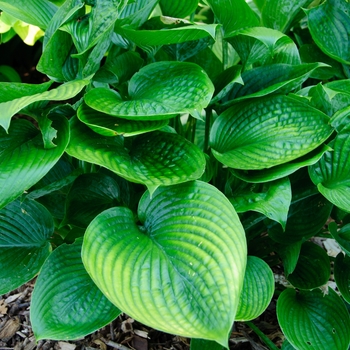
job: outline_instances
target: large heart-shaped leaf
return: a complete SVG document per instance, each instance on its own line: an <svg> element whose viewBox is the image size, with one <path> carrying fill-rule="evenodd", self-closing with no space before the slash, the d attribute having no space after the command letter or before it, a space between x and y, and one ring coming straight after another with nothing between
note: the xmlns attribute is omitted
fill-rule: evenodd
<svg viewBox="0 0 350 350"><path fill-rule="evenodd" d="M247 101L242 101L229 108L218 117L213 124L210 136L210 142L214 156L222 163L232 168L246 170L255 170L268 168L294 160L306 154L321 145L331 134L333 129L329 124L329 117L305 103L290 97L279 95L274 95Z"/></svg>
<svg viewBox="0 0 350 350"><path fill-rule="evenodd" d="M229 197L230 202L232 203L238 213L245 212L251 210L259 212L271 219L280 223L283 228L285 228L289 208L292 196L290 182L288 178L283 178L275 181L266 183L262 186L247 183L241 184L232 188L232 192Z"/></svg>
<svg viewBox="0 0 350 350"><path fill-rule="evenodd" d="M348 349L350 341L350 317L344 303L334 290L328 288L328 294L324 295L321 290L317 289L310 291L303 291L297 292L293 289L287 289L283 291L278 300L277 305L277 315L280 326L284 334L291 344L297 349L323 350L336 349Z"/></svg>
<svg viewBox="0 0 350 350"><path fill-rule="evenodd" d="M1 128L0 133L0 208L10 202L39 181L57 162L64 152L69 140L69 132L68 123L65 118L59 118L52 124L58 131L55 141L57 147L49 149L44 149L41 133L35 126L26 120L13 120L8 134Z"/></svg>
<svg viewBox="0 0 350 350"><path fill-rule="evenodd" d="M88 80L82 80L78 81L73 81L62 85L57 88L52 90L34 94L30 94L30 96L17 97L17 98L9 100L0 104L0 125L7 131L10 124L11 117L25 107L26 107L32 103L39 101L48 101L53 100L55 101L66 100L76 96L89 82Z"/></svg>
<svg viewBox="0 0 350 350"><path fill-rule="evenodd" d="M46 208L32 200L26 200L23 202L16 200L0 210L0 294L4 294L17 288L33 278L39 271L43 263L50 253L51 249L49 239L54 230L54 225L52 217Z"/></svg>
<svg viewBox="0 0 350 350"><path fill-rule="evenodd" d="M309 167L309 172L311 179L318 189L328 200L341 209L347 212L350 212L350 180L349 176L350 170L350 164L349 160L350 154L350 128L349 126L343 129L329 145L335 150L332 152L326 152L319 162Z"/></svg>
<svg viewBox="0 0 350 350"><path fill-rule="evenodd" d="M341 0L327 0L320 5L309 10L305 10L308 20L308 26L311 34L315 42L320 48L325 53L336 60L345 64L350 64L350 41L349 37L350 33L350 5L347 1Z"/></svg>
<svg viewBox="0 0 350 350"><path fill-rule="evenodd" d="M262 314L268 306L273 296L275 283L273 272L266 262L259 258L254 256L249 256L248 255L243 287L235 320L238 321L248 321L256 318Z"/></svg>
<svg viewBox="0 0 350 350"><path fill-rule="evenodd" d="M38 342L41 339L68 340L80 338L104 326L114 320L121 312L112 304L108 300L97 287L93 282L84 267L81 258L81 249L82 241L81 239L70 245L65 244L60 246L52 253L43 266L35 285L34 291L32 296L31 311L30 309L33 331Z"/></svg>
<svg viewBox="0 0 350 350"><path fill-rule="evenodd" d="M288 275L288 280L292 283L294 287L301 289L310 290L321 286L327 283L329 279L330 275L330 263L329 258L325 250L315 244L311 242L304 242L301 248L298 261L294 270L291 274Z"/></svg>
<svg viewBox="0 0 350 350"><path fill-rule="evenodd" d="M177 134L157 131L139 136L133 141L130 150L125 149L121 137L105 137L95 133L76 119L73 119L71 125L71 140L67 150L68 154L81 160L100 165L111 170L127 180L138 183L142 183L153 189L160 185L169 185L197 179L201 177L204 171L206 162L203 152L196 146Z"/></svg>
<svg viewBox="0 0 350 350"><path fill-rule="evenodd" d="M145 121L137 120L129 120L123 119L100 112L93 109L89 107L84 103L79 107L77 114L79 120L86 124L94 131L102 135L107 136L111 136L122 135L125 137L132 136L152 131L159 129L168 124L169 121L167 119L163 120Z"/></svg>
<svg viewBox="0 0 350 350"><path fill-rule="evenodd" d="M94 281L109 299L124 312L143 323L164 331L190 337L213 340L226 347L228 336L234 319L243 282L246 259L246 241L243 229L232 206L225 196L211 185L197 181L159 189L151 196L146 192L139 204L138 217L142 226L137 225L133 213L127 208L112 208L102 213L94 219L87 229L84 239L82 254L84 265Z"/></svg>
<svg viewBox="0 0 350 350"><path fill-rule="evenodd" d="M150 120L154 120L167 119L175 114L182 113L190 113L197 117L200 111L208 105L214 92L214 87L207 75L200 67L192 63L178 62L156 62L143 68L130 79L128 93L131 100L123 101L119 95L112 90L101 88L94 89L88 92L84 97L86 104L92 108L105 113L127 119Z"/></svg>

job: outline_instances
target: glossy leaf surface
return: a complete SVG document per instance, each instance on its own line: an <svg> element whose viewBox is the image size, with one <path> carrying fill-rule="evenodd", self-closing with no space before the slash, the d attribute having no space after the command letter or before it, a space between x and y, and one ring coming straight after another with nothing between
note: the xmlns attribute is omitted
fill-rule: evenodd
<svg viewBox="0 0 350 350"><path fill-rule="evenodd" d="M331 152L326 152L319 162L309 168L309 172L311 179L317 187L320 192L331 202L346 212L350 212L350 178L349 180L350 166L349 158L350 156L350 128L346 126L329 145L335 150Z"/></svg>
<svg viewBox="0 0 350 350"><path fill-rule="evenodd" d="M209 104L211 98L214 92L214 87L207 75L200 67L192 63L176 62L158 62L149 65L143 68L130 79L128 92L130 100L123 101L117 93L111 90L102 88L93 89L86 94L84 98L86 104L92 108L105 113L127 119L148 120L162 120L167 119L175 114L182 113L190 113L196 115Z"/></svg>
<svg viewBox="0 0 350 350"><path fill-rule="evenodd" d="M90 128L97 133L106 136L111 136L122 135L125 137L133 136L151 131L157 130L168 124L168 120L141 121L137 120L129 120L123 119L100 112L93 109L89 107L84 103L79 108L77 114L79 120L86 124Z"/></svg>
<svg viewBox="0 0 350 350"><path fill-rule="evenodd" d="M350 281L350 258L347 254L345 257L343 253L339 253L336 258L334 265L334 277L338 288L342 296L347 303L350 303L350 287L349 289Z"/></svg>
<svg viewBox="0 0 350 350"><path fill-rule="evenodd" d="M51 249L49 239L54 230L54 225L52 217L45 207L32 200L26 200L23 202L16 200L0 210L0 294L5 294L19 287L23 284L32 279L39 271L46 258L49 256Z"/></svg>
<svg viewBox="0 0 350 350"><path fill-rule="evenodd" d="M56 89L39 93L34 94L29 96L25 96L9 100L5 102L1 103L0 108L0 123L3 128L7 131L10 124L11 117L25 107L26 107L32 103L39 101L46 101L53 100L55 101L66 100L76 96L90 81L84 80L76 81L70 82L60 86Z"/></svg>
<svg viewBox="0 0 350 350"><path fill-rule="evenodd" d="M333 222L332 221L329 225L329 229L332 236L337 242L347 255L350 256L350 224L347 224L338 230L337 225Z"/></svg>
<svg viewBox="0 0 350 350"><path fill-rule="evenodd" d="M82 254L84 265L96 284L114 304L129 315L150 326L164 331L190 337L214 340L227 347L227 339L235 316L246 263L246 239L237 215L228 200L213 186L197 181L169 187L162 187L155 191L152 196L146 192L139 203L138 216L142 226L137 226L132 212L126 208L112 208L98 215L89 226L85 235Z"/></svg>
<svg viewBox="0 0 350 350"><path fill-rule="evenodd" d="M244 279L243 287L236 316L236 321L248 321L256 318L262 314L268 306L273 296L275 282L273 272L266 262L259 258L254 256L248 256L246 269Z"/></svg>
<svg viewBox="0 0 350 350"><path fill-rule="evenodd" d="M346 64L350 64L350 41L349 37L350 33L350 5L347 1L339 0L328 0L320 5L309 10L305 11L308 19L308 26L311 34L315 42L320 48L324 52L331 57L342 63Z"/></svg>
<svg viewBox="0 0 350 350"><path fill-rule="evenodd" d="M313 243L309 242L304 242L301 248L298 261L294 270L288 277L288 280L292 283L294 287L305 290L310 290L321 286L325 284L329 280L330 276L330 262L327 254L325 250L317 245Z"/></svg>
<svg viewBox="0 0 350 350"><path fill-rule="evenodd" d="M277 242L284 244L296 243L304 238L307 239L317 234L324 225L328 219L333 206L332 204L320 195L315 195L302 200L303 201L297 201L292 204L289 211L285 233L279 225L272 225L269 230L269 236Z"/></svg>
<svg viewBox="0 0 350 350"><path fill-rule="evenodd" d="M203 174L206 162L203 152L197 147L177 134L163 132L157 131L139 136L134 141L130 150L124 148L121 137L105 137L95 133L75 119L71 124L71 141L67 149L67 153L79 159L102 166L116 173L127 180L138 183L142 183L149 187L156 187L160 185L169 185L197 179Z"/></svg>
<svg viewBox="0 0 350 350"><path fill-rule="evenodd" d="M321 290L317 289L310 291L303 291L297 292L293 289L286 289L280 296L277 303L277 314L278 320L283 332L289 341L295 348L300 349L329 350L327 349L347 349L350 342L350 317L344 303L338 295L329 287L328 294L324 295Z"/></svg>
<svg viewBox="0 0 350 350"><path fill-rule="evenodd" d="M182 0L174 1L160 0L160 6L164 15L166 16L178 18L182 18L193 13L196 9L198 5L198 0Z"/></svg>
<svg viewBox="0 0 350 350"><path fill-rule="evenodd" d="M272 182L265 183L264 186L253 185L248 183L244 186L239 186L233 189L232 193L229 197L230 202L232 203L238 213L251 210L259 212L271 219L280 223L283 228L285 228L289 208L292 196L290 182L288 178L283 178Z"/></svg>
<svg viewBox="0 0 350 350"><path fill-rule="evenodd" d="M225 111L214 122L210 136L210 141L214 156L222 163L232 168L244 170L256 170L268 168L294 160L306 154L321 145L331 134L333 129L328 123L329 119L326 115L304 103L289 97L277 95L248 101L239 102Z"/></svg>
<svg viewBox="0 0 350 350"><path fill-rule="evenodd" d="M9 129L9 135L1 128L0 133L0 208L13 200L39 181L56 163L64 152L69 140L69 130L67 120L62 117L52 124L58 130L55 142L57 147L49 149L44 149L42 136L35 126L26 120L17 120L13 121Z"/></svg>
<svg viewBox="0 0 350 350"><path fill-rule="evenodd" d="M115 319L121 312L111 304L93 282L84 267L81 258L81 250L82 240L77 240L74 244L68 245L64 244L59 247L52 253L43 266L36 283L32 297L31 310L30 309L33 331L37 340L43 339L62 340L71 340L80 338L106 325ZM79 323L79 327L75 326Z"/></svg>

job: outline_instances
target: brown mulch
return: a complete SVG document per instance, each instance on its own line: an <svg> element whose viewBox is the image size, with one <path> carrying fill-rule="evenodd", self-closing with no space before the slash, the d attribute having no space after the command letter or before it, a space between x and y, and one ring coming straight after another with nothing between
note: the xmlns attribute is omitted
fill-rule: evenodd
<svg viewBox="0 0 350 350"><path fill-rule="evenodd" d="M34 285L32 281L17 289L0 297L0 350L116 350L186 350L190 350L190 339L168 334L152 329L137 322L125 315L121 315L109 325L82 339L74 341L60 341L42 340L37 343L33 334L30 321L30 300ZM236 322L234 326L230 340L230 349L239 350L258 350L267 349L256 335L245 323ZM283 337L276 319L274 301L267 310L255 323L276 345L280 347Z"/></svg>

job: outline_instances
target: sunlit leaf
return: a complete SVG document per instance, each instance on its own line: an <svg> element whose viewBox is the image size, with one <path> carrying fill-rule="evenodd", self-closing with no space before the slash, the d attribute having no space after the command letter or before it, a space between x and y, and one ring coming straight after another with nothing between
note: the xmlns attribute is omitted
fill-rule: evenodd
<svg viewBox="0 0 350 350"><path fill-rule="evenodd" d="M82 254L84 265L96 284L115 305L132 317L156 329L185 336L213 340L226 347L229 333L235 316L240 292L242 287L246 258L246 239L237 215L228 200L213 186L197 181L174 186L160 188L151 196L148 192L143 196L139 205L138 218L142 226L138 226L132 212L126 208L112 208L98 215L88 227L84 240Z"/></svg>

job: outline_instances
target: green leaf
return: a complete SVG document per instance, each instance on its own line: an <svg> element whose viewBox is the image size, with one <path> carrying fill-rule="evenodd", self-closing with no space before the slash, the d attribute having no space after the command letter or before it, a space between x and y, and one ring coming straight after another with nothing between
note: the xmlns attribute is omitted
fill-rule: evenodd
<svg viewBox="0 0 350 350"><path fill-rule="evenodd" d="M59 118L52 124L58 132L58 136L55 142L57 147L49 149L44 149L43 145L42 136L35 126L26 120L17 120L13 121L9 130L9 134L6 134L4 130L0 129L0 208L3 207L39 181L57 162L64 152L69 140L69 130L66 118Z"/></svg>
<svg viewBox="0 0 350 350"><path fill-rule="evenodd" d="M190 346L190 350L222 350L224 349L223 346L214 341L207 340L201 339L191 339Z"/></svg>
<svg viewBox="0 0 350 350"><path fill-rule="evenodd" d="M345 253L349 256L350 256L350 224L347 224L344 226L338 231L338 229L335 223L331 222L328 227L330 232L332 236L337 242Z"/></svg>
<svg viewBox="0 0 350 350"><path fill-rule="evenodd" d="M0 77L1 81L10 82L21 82L21 78L20 76L15 69L10 66L4 65L0 65Z"/></svg>
<svg viewBox="0 0 350 350"><path fill-rule="evenodd" d="M178 62L156 62L143 68L130 79L128 91L130 100L123 101L117 93L112 90L101 88L91 90L85 95L84 100L88 106L104 113L132 120L162 120L167 119L174 114L183 113L188 113L196 115L209 104L214 91L213 85L204 71L198 66L192 63Z"/></svg>
<svg viewBox="0 0 350 350"><path fill-rule="evenodd" d="M252 100L239 102L222 113L214 122L210 135L210 142L214 156L222 163L232 168L244 170L256 170L268 168L285 163L303 156L321 145L331 134L333 130L329 123L329 118L321 112L291 97L275 95Z"/></svg>
<svg viewBox="0 0 350 350"><path fill-rule="evenodd" d="M303 241L298 241L298 242L290 244L278 244L276 249L283 262L284 273L286 277L287 278L295 269L296 268L300 253L302 242Z"/></svg>
<svg viewBox="0 0 350 350"><path fill-rule="evenodd" d="M341 109L334 114L331 119L331 124L336 130L339 134L342 130L342 129L347 127L350 123L350 106L344 107L346 108Z"/></svg>
<svg viewBox="0 0 350 350"><path fill-rule="evenodd" d="M12 116L18 112L32 103L39 101L48 101L52 100L55 101L66 100L76 96L89 82L88 80L81 80L69 82L58 87L58 88L43 92L16 98L14 99L8 100L0 104L0 125L7 131L9 127Z"/></svg>
<svg viewBox="0 0 350 350"><path fill-rule="evenodd" d="M33 0L29 1L25 0L5 0L0 2L0 7L2 11L4 11L18 19L22 20L22 21L39 27L45 30L51 19L54 15L58 8L51 2L47 0Z"/></svg>
<svg viewBox="0 0 350 350"><path fill-rule="evenodd" d="M262 9L262 20L265 26L282 32L286 32L289 28L292 22L295 17L301 10L301 8L307 6L312 0L266 0Z"/></svg>
<svg viewBox="0 0 350 350"><path fill-rule="evenodd" d="M284 64L279 63L256 68L243 72L241 77L244 84L234 84L226 99L231 101L222 104L225 107L244 99L255 97L259 97L274 93L286 94L295 89L300 87L303 82L307 80L314 71L327 65L320 63L316 63L296 65Z"/></svg>
<svg viewBox="0 0 350 350"><path fill-rule="evenodd" d="M212 9L215 15L223 26L224 30L225 36L228 36L238 30L248 27L255 27L259 25L259 20L257 16L254 12L244 0L207 0L207 2Z"/></svg>
<svg viewBox="0 0 350 350"><path fill-rule="evenodd" d="M42 339L63 340L72 340L80 338L106 325L115 319L121 312L112 305L92 281L84 267L81 258L81 250L82 240L77 240L74 244L68 245L65 244L60 246L52 253L43 266L39 276L36 282L32 298L30 314L32 322L33 331L37 341Z"/></svg>
<svg viewBox="0 0 350 350"><path fill-rule="evenodd" d="M347 303L350 303L350 287L349 289L350 281L350 258L347 254L345 257L343 253L339 253L336 258L334 264L334 278L336 282L337 286L342 296Z"/></svg>
<svg viewBox="0 0 350 350"><path fill-rule="evenodd" d="M325 152L331 150L331 148L325 145L322 145L317 148L306 155L284 164L278 165L267 169L259 170L244 170L230 169L231 173L240 179L247 182L256 183L261 183L276 180L285 177L306 166L312 165L319 161Z"/></svg>
<svg viewBox="0 0 350 350"><path fill-rule="evenodd" d="M331 57L340 62L346 64L350 64L350 17L349 13L350 9L350 5L347 1L341 0L327 0L320 5L309 10L305 10L308 20L308 26L312 37L321 50Z"/></svg>
<svg viewBox="0 0 350 350"><path fill-rule="evenodd" d="M49 239L54 230L54 225L52 217L46 208L32 200L26 200L23 202L16 200L9 204L4 208L0 210L0 294L5 294L17 288L33 278L39 271L46 258L49 256L51 249Z"/></svg>
<svg viewBox="0 0 350 350"><path fill-rule="evenodd" d="M197 40L209 36L215 39L216 31L218 24L200 24L190 25L189 22L184 22L188 25L176 27L171 29L153 30L137 30L127 27L121 27L117 26L115 29L118 34L131 41L138 46L142 47L146 46L156 46L174 44L181 43L193 40ZM178 21L184 21L183 19Z"/></svg>
<svg viewBox="0 0 350 350"><path fill-rule="evenodd" d="M251 210L259 212L271 219L280 223L284 230L285 228L289 208L292 196L290 182L288 178L283 178L275 181L266 183L261 186L253 184L244 183L232 189L232 193L229 197L230 202L232 203L238 213L245 212Z"/></svg>
<svg viewBox="0 0 350 350"><path fill-rule="evenodd" d="M290 206L285 233L279 225L272 225L268 232L270 237L277 242L285 244L296 243L304 238L307 239L317 234L324 225L328 219L333 205L320 195L315 195L299 201L296 201Z"/></svg>
<svg viewBox="0 0 350 350"><path fill-rule="evenodd" d="M84 228L88 226L92 219L103 211L107 209L120 204L119 187L117 182L109 176L102 173L93 173L89 174L82 174L75 180L68 194L66 202L66 214L61 225L72 224Z"/></svg>
<svg viewBox="0 0 350 350"><path fill-rule="evenodd" d="M167 119L163 120L145 121L135 120L128 120L119 118L103 113L97 111L89 107L84 103L79 107L77 114L79 120L86 124L90 128L97 133L106 136L111 136L122 135L126 137L137 135L151 131L157 130L168 124L169 121Z"/></svg>
<svg viewBox="0 0 350 350"><path fill-rule="evenodd" d="M160 0L159 4L162 10L163 15L171 17L182 18L183 18L193 13L196 9L198 5L199 0L180 0L176 1Z"/></svg>
<svg viewBox="0 0 350 350"><path fill-rule="evenodd" d="M87 229L84 239L82 254L84 265L96 284L115 305L135 319L156 329L189 337L213 340L226 347L228 338L235 315L242 286L246 260L246 241L243 229L232 206L223 194L212 186L202 182L197 181L169 187L161 187L153 193L152 198L147 191L139 203L138 218L143 226L137 226L133 213L128 208L112 208L102 213L94 219Z"/></svg>
<svg viewBox="0 0 350 350"><path fill-rule="evenodd" d="M254 256L248 256L246 269L244 277L243 289L241 294L235 321L247 321L255 319L265 311L271 301L275 287L275 282L273 272L266 262L259 258Z"/></svg>
<svg viewBox="0 0 350 350"><path fill-rule="evenodd" d="M319 162L314 165L309 167L309 172L311 179L318 189L328 200L341 209L347 212L350 212L350 180L349 176L350 170L350 162L348 161L350 156L350 127L345 127L329 145L335 150L332 152L326 152Z"/></svg>
<svg viewBox="0 0 350 350"><path fill-rule="evenodd" d="M293 272L288 275L288 279L292 284L295 288L306 290L310 290L321 286L327 283L330 277L330 263L329 258L325 250L319 246L311 242L306 242L302 244L297 264Z"/></svg>
<svg viewBox="0 0 350 350"><path fill-rule="evenodd" d="M293 289L287 289L283 291L278 300L277 305L277 313L278 321L283 332L290 343L297 349L312 349L316 350L343 349L348 349L350 341L350 317L344 303L336 293L336 292L329 288L328 294L324 295L321 290L317 289L310 291L303 291L297 292Z"/></svg>
<svg viewBox="0 0 350 350"><path fill-rule="evenodd" d="M130 181L144 184L149 187L179 183L200 178L204 171L206 162L203 152L196 146L177 134L156 131L139 136L133 141L130 150L125 149L119 137L114 138L102 136L93 132L83 124L74 119L71 124L71 141L67 149L67 153L76 158L89 162L100 165L116 173L122 177Z"/></svg>
<svg viewBox="0 0 350 350"><path fill-rule="evenodd" d="M239 55L244 66L249 68L252 64L266 65L274 63L282 63L294 65L301 64L298 50L296 44L287 36L278 31L263 27L255 27L240 30L235 32L229 37L225 37L232 45Z"/></svg>

